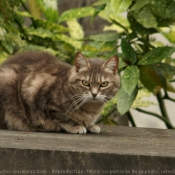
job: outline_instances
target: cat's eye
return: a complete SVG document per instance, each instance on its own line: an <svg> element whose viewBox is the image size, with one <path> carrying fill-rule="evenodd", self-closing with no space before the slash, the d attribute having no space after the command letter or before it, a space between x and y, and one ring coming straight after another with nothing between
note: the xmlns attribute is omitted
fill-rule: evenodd
<svg viewBox="0 0 175 175"><path fill-rule="evenodd" d="M90 82L85 80L82 80L82 84L85 86L90 86Z"/></svg>
<svg viewBox="0 0 175 175"><path fill-rule="evenodd" d="M108 85L108 81L105 81L101 83L100 86L102 87L106 87Z"/></svg>

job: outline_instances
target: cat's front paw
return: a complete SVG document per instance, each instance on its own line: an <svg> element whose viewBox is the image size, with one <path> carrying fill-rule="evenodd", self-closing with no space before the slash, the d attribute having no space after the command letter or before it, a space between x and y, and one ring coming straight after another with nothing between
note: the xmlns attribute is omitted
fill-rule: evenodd
<svg viewBox="0 0 175 175"><path fill-rule="evenodd" d="M92 133L99 133L100 131L100 127L96 125L91 125L93 126L88 127L88 131L90 131Z"/></svg>
<svg viewBox="0 0 175 175"><path fill-rule="evenodd" d="M70 133L74 133L77 134L75 133L80 134L86 134L87 130L84 126L75 126L77 127L72 127L70 131Z"/></svg>

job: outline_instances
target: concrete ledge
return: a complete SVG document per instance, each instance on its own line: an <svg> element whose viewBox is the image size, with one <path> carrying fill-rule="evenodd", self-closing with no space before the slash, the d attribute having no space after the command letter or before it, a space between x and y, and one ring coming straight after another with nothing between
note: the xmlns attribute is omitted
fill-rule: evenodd
<svg viewBox="0 0 175 175"><path fill-rule="evenodd" d="M32 133L0 130L0 174L43 174L41 175L50 174L118 174L171 174L175 174L175 130L148 129L110 126L103 126L101 134L94 134L78 135L63 133Z"/></svg>

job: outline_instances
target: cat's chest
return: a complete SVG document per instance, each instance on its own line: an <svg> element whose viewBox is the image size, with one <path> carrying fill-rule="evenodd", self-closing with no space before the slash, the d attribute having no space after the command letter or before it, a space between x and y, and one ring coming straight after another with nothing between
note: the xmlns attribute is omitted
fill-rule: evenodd
<svg viewBox="0 0 175 175"><path fill-rule="evenodd" d="M94 123L99 116L103 107L103 105L101 104L93 104L89 103L91 104L85 104L83 105L77 110L73 113L71 115L71 119L75 121L81 125L89 126Z"/></svg>

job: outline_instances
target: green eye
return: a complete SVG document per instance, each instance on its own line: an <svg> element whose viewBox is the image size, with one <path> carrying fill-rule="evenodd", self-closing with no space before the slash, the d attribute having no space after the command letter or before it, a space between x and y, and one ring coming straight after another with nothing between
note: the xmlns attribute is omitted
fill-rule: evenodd
<svg viewBox="0 0 175 175"><path fill-rule="evenodd" d="M105 81L101 83L100 86L102 87L106 87L108 85L108 81Z"/></svg>
<svg viewBox="0 0 175 175"><path fill-rule="evenodd" d="M85 86L90 86L90 85L89 81L83 80L82 79L82 84Z"/></svg>

